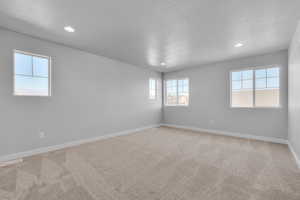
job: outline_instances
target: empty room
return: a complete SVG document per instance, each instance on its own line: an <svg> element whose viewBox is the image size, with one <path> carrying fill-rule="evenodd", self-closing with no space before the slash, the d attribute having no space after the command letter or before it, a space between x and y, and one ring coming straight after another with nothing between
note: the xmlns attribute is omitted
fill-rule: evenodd
<svg viewBox="0 0 300 200"><path fill-rule="evenodd" d="M300 0L294 0L120 0L0 0L0 200L300 200Z"/></svg>

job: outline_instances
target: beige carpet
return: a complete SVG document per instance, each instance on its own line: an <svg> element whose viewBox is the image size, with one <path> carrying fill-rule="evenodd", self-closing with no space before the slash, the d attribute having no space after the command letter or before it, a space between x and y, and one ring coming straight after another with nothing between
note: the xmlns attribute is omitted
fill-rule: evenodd
<svg viewBox="0 0 300 200"><path fill-rule="evenodd" d="M0 168L0 200L151 200L269 200L300 200L300 173L286 145L275 144L251 140L228 137L169 128L154 128L139 133L113 138L37 156L26 158L23 163L8 167Z"/></svg>

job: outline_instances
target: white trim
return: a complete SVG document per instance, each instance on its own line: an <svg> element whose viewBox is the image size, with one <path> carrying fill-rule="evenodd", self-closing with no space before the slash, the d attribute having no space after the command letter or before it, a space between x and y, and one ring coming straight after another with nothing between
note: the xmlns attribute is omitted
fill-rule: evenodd
<svg viewBox="0 0 300 200"><path fill-rule="evenodd" d="M294 150L294 149L291 143L288 141L288 146L294 158L299 169L300 169L300 160L298 156Z"/></svg>
<svg viewBox="0 0 300 200"><path fill-rule="evenodd" d="M226 131L216 130L210 129L206 129L195 127L185 126L170 124L161 124L161 126L165 126L175 128L184 129L201 132L209 133L213 134L229 136L241 138L245 138L247 139L264 141L269 142L283 144L288 144L287 140L281 138L269 137L261 136L246 134L232 132Z"/></svg>
<svg viewBox="0 0 300 200"><path fill-rule="evenodd" d="M38 154L46 153L52 151L63 149L65 148L77 146L82 144L89 143L101 140L118 136L126 135L134 133L148 129L153 128L159 127L161 125L151 125L149 126L144 127L128 130L127 130L115 133L109 134L104 135L92 138L73 141L62 144L45 147L35 149L23 152L2 156L0 158L0 165L4 165L7 162L14 162L14 160L21 159L25 157L32 156Z"/></svg>

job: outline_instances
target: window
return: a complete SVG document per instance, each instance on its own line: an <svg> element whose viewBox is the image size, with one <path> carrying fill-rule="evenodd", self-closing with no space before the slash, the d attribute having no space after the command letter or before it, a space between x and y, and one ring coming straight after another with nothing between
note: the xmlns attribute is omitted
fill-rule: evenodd
<svg viewBox="0 0 300 200"><path fill-rule="evenodd" d="M231 92L232 98L232 107L252 107L253 105L253 70L246 70L248 71L244 71L232 72L232 94Z"/></svg>
<svg viewBox="0 0 300 200"><path fill-rule="evenodd" d="M157 80L155 79L150 78L149 81L149 99L154 100L156 99L157 95Z"/></svg>
<svg viewBox="0 0 300 200"><path fill-rule="evenodd" d="M15 51L14 54L14 95L29 96L50 96L50 57L37 55L23 52L19 51Z"/></svg>
<svg viewBox="0 0 300 200"><path fill-rule="evenodd" d="M166 80L165 83L165 105L170 106L176 106L180 105L187 106L189 103L189 80L187 79L180 79L178 80Z"/></svg>
<svg viewBox="0 0 300 200"><path fill-rule="evenodd" d="M277 67L271 67L269 68L258 68L246 70L238 71L231 72L231 106L234 107L279 107L280 105L279 98L280 100L280 69Z"/></svg>

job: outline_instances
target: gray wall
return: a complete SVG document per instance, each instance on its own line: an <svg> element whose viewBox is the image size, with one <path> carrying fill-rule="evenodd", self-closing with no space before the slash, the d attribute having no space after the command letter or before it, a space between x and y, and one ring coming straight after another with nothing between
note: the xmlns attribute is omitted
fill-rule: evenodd
<svg viewBox="0 0 300 200"><path fill-rule="evenodd" d="M164 76L165 79L177 77L178 78L188 77L190 80L190 105L187 107L164 107L163 123L185 126L189 126L198 128L218 130L246 134L261 136L281 138L287 139L287 104L288 80L287 76L288 62L288 53L286 50L271 54L252 57L230 61L207 65L196 68L188 69L176 72L165 73ZM270 65L275 64L281 67L281 99L282 108L253 109L241 108L230 108L230 82L229 75L231 70L259 66Z"/></svg>
<svg viewBox="0 0 300 200"><path fill-rule="evenodd" d="M300 42L299 44L300 38L300 25L298 25L298 27L290 46L289 53L289 117L289 141L298 157L299 159L300 157Z"/></svg>
<svg viewBox="0 0 300 200"><path fill-rule="evenodd" d="M0 29L0 119L1 123L0 130L0 156L26 151L47 146L60 144L76 140L90 138L126 130L138 128L160 123L161 119L161 93L156 101L148 100L148 81L151 76L161 80L161 73L140 68L56 44L35 39L27 36ZM52 57L52 84L53 92L51 97L19 97L13 96L13 49L16 49L46 55ZM43 131L47 134L44 139L39 138L39 131Z"/></svg>

